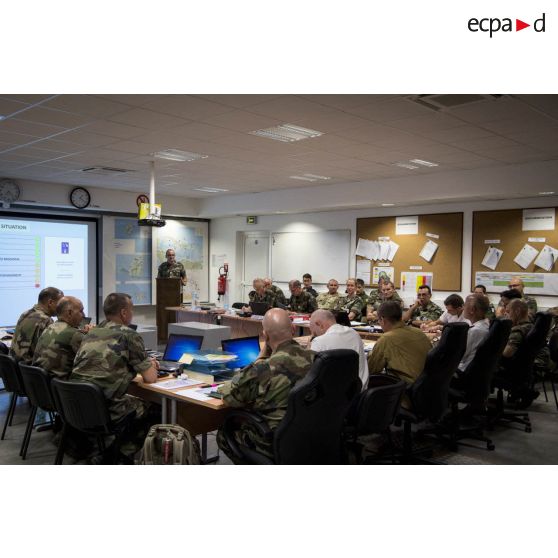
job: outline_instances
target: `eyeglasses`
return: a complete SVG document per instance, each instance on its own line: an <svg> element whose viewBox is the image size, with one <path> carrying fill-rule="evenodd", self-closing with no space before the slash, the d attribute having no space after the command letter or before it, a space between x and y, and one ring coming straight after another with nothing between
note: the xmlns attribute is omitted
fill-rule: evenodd
<svg viewBox="0 0 558 558"><path fill-rule="evenodd" d="M518 284L510 284L509 283L508 288L512 289L513 288L517 288L521 286Z"/></svg>

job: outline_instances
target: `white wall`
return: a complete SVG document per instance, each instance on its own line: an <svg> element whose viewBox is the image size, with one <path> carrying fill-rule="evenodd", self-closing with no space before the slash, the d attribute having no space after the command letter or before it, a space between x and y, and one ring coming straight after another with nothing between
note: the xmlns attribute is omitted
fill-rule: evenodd
<svg viewBox="0 0 558 558"><path fill-rule="evenodd" d="M558 195L517 200L513 199L504 201L437 204L410 207L386 208L364 209L344 211L319 212L289 215L267 215L259 216L257 225L247 225L245 217L233 217L212 219L210 226L210 262L212 254L226 254L230 272L231 301L240 297L240 270L243 262L239 260L241 251L238 246L237 233L241 231L254 231L258 230L273 232L330 230L335 229L351 229L352 256L356 246L356 218L380 216L456 212L464 212L464 231L463 238L462 283L461 295L465 296L470 292L472 237L472 211L537 207L552 207L558 205ZM210 267L210 300L216 301L217 268ZM558 297L538 296L537 301L539 306L544 308L558 305ZM438 301L443 300L450 292L434 291L434 298ZM355 257L351 257L351 276L355 273ZM499 297L492 294L491 299L497 302ZM273 210L273 206L268 206L268 210ZM341 282L347 278L338 278ZM321 286L317 291L324 291Z"/></svg>
<svg viewBox="0 0 558 558"><path fill-rule="evenodd" d="M52 183L47 183L24 180L17 180L21 190L21 196L19 202L13 208L17 208L18 204L24 204L29 207L40 207L45 206L55 208L73 208L69 200L69 195L74 186ZM91 195L91 205L84 212L94 213L101 211L108 211L137 213L136 199L139 192L131 192L119 189L111 189L91 187L86 187ZM162 195L157 197L156 202L162 204L162 213L167 216L179 216L198 217L200 199ZM145 191L149 192L148 184Z"/></svg>

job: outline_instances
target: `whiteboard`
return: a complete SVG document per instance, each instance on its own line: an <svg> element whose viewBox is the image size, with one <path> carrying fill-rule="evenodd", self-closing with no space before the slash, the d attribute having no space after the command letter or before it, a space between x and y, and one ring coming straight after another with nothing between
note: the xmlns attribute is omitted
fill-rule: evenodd
<svg viewBox="0 0 558 558"><path fill-rule="evenodd" d="M349 276L350 268L350 230L329 230L331 231L307 232L288 232L272 233L271 264L271 274L274 281L279 282L287 282L293 279L302 280L303 273L311 273L314 283L326 284L333 277L343 284Z"/></svg>

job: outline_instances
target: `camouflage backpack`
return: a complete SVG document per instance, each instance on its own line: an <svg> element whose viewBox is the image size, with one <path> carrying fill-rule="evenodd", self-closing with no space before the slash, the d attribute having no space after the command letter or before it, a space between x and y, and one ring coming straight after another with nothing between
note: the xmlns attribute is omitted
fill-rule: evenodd
<svg viewBox="0 0 558 558"><path fill-rule="evenodd" d="M165 424L159 424L151 427L145 439L140 458L140 464L151 465L199 465L201 462L201 455L198 440L185 429L177 425Z"/></svg>

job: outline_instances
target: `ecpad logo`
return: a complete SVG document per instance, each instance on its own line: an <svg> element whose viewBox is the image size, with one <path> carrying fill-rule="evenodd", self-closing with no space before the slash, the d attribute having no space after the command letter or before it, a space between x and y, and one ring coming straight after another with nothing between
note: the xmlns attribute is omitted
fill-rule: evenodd
<svg viewBox="0 0 558 558"><path fill-rule="evenodd" d="M520 31L529 27L532 25L519 19L515 18L515 30L513 27L512 18L484 18L480 19L472 18L468 22L468 29L472 32L488 32L491 39L495 32L507 32ZM543 13L541 17L535 20L532 27L536 33L545 32L545 13Z"/></svg>

